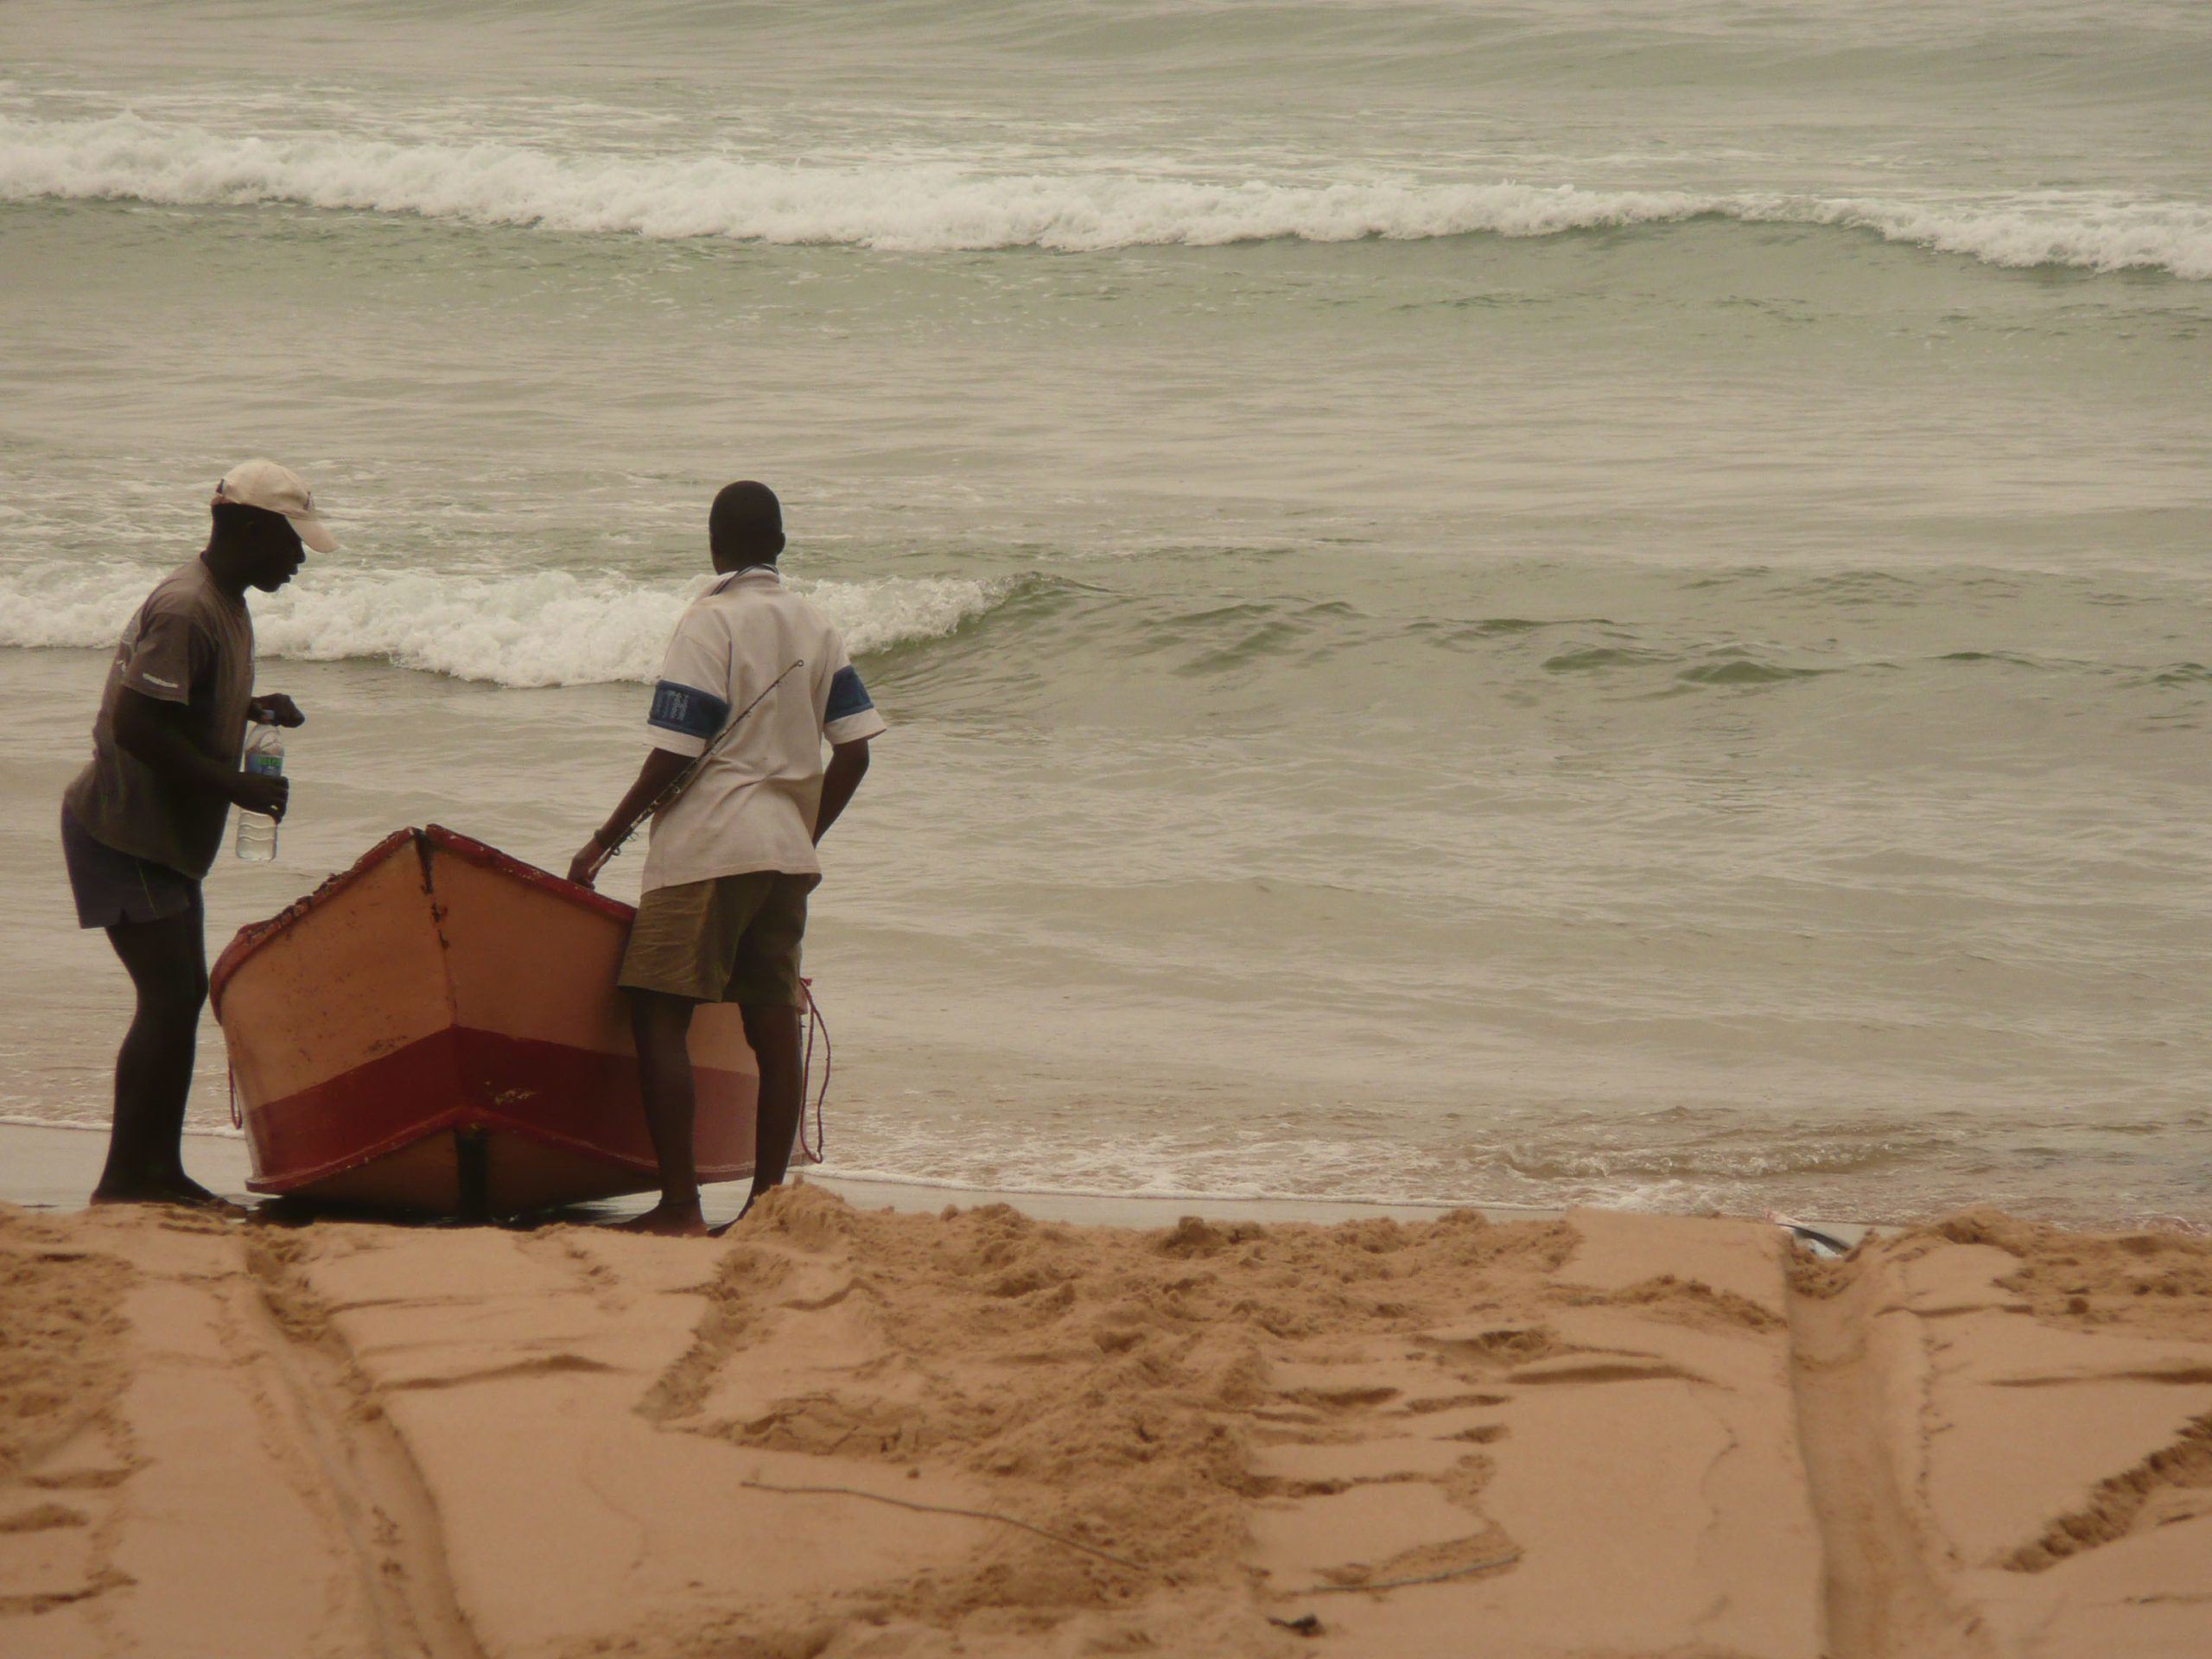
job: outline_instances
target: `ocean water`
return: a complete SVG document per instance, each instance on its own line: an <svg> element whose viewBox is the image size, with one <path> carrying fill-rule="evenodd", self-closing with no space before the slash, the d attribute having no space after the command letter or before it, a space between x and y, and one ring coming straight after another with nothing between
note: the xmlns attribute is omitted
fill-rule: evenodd
<svg viewBox="0 0 2212 1659"><path fill-rule="evenodd" d="M703 574L706 503L730 477L763 477L785 499L792 577L836 614L894 728L830 852L809 954L836 1042L831 1165L887 1179L1059 1190L1785 1209L1897 1219L1981 1200L2070 1220L2212 1214L2212 16L2180 0L1877 3L902 0L864 9L720 3L10 3L0 10L0 1116L98 1123L126 995L103 941L74 929L53 833L56 795L83 755L107 648L147 585L199 546L214 478L264 451L308 474L346 545L257 609L263 682L308 707L280 862L216 871L211 934L269 913L397 824L439 820L558 867L627 781L662 639ZM226 1122L219 1034L209 1026L193 1124Z"/></svg>

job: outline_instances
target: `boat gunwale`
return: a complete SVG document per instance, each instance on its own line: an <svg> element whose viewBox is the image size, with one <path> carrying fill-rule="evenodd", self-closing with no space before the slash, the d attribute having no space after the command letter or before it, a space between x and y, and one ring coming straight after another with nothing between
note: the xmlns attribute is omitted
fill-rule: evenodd
<svg viewBox="0 0 2212 1659"><path fill-rule="evenodd" d="M432 852L444 852L625 924L634 918L635 908L515 857L477 839L435 823L421 828L409 827L392 832L362 855L351 867L333 875L270 917L242 927L218 957L209 975L210 1005L219 1024L224 994L231 979L263 946L289 931L294 925L331 901L398 851L403 843L412 842L426 868Z"/></svg>

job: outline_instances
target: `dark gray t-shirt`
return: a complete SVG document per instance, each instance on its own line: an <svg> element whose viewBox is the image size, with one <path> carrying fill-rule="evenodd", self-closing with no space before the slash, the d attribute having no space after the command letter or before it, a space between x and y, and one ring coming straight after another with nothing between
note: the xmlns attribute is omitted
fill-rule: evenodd
<svg viewBox="0 0 2212 1659"><path fill-rule="evenodd" d="M93 728L93 759L64 794L66 809L96 841L195 878L205 876L219 848L229 803L218 794L172 785L117 745L113 733L117 705L125 688L153 699L186 705L185 734L203 753L229 767L238 764L253 685L253 635L246 604L223 591L197 556L167 577L151 593L123 632Z"/></svg>

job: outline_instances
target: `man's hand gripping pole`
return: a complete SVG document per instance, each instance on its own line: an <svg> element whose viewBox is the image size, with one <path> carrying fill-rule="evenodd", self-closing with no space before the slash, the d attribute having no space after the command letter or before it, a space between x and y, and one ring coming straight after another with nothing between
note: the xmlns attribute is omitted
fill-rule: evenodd
<svg viewBox="0 0 2212 1659"><path fill-rule="evenodd" d="M714 758L752 713L792 673L806 664L804 658L793 660L754 698L734 716L702 752L625 828L611 844L606 844L589 867L587 885L594 882L608 861L614 857L641 825L670 806L690 787L709 761Z"/></svg>

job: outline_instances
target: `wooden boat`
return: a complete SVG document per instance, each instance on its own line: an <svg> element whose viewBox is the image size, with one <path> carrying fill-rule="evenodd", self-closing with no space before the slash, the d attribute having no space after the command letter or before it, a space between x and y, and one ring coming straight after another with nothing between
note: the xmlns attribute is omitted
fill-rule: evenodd
<svg viewBox="0 0 2212 1659"><path fill-rule="evenodd" d="M626 1009L613 984L632 909L440 826L400 830L280 915L242 930L212 969L212 1000L229 1049L235 1115L244 1122L257 1192L470 1217L508 1214L655 1188L658 1167L645 1125ZM734 1006L701 1007L690 1038L698 1090L695 1142L701 1181L736 1179L752 1170L757 1071Z"/></svg>

